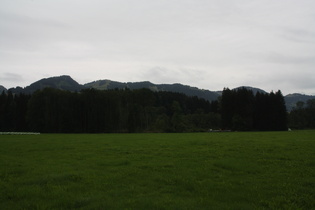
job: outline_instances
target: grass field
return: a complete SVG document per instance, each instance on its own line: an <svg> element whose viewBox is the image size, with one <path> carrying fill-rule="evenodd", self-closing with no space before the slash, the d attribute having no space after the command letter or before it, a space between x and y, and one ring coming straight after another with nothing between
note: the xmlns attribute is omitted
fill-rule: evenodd
<svg viewBox="0 0 315 210"><path fill-rule="evenodd" d="M22 135L0 135L0 209L147 209L315 209L315 131L294 131L292 132L243 132L212 133L154 134L72 134L64 135L60 134Z"/></svg>

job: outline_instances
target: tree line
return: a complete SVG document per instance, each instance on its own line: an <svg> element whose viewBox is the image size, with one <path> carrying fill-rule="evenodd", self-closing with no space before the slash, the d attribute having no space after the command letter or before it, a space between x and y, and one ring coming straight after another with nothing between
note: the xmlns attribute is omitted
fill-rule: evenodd
<svg viewBox="0 0 315 210"><path fill-rule="evenodd" d="M301 101L297 103L296 107L290 112L289 119L289 124L290 128L295 129L314 129L315 127L315 99L311 99L306 102L306 103Z"/></svg>
<svg viewBox="0 0 315 210"><path fill-rule="evenodd" d="M130 90L108 90L104 91L92 89L86 89L79 92L74 92L64 91L56 89L47 88L43 90L37 91L31 95L19 94L14 95L8 91L7 95L3 92L0 97L0 131L24 131L54 133L85 133L142 132L187 132L204 131L211 127L218 128L220 122L217 101L211 102L195 97L189 97L183 94L168 92L153 92L148 89Z"/></svg>
<svg viewBox="0 0 315 210"><path fill-rule="evenodd" d="M254 95L252 91L245 88L234 90L224 89L220 98L212 102L196 97L191 97L180 93L166 92L154 92L148 89L131 90L127 89L105 90L86 89L79 92L73 92L47 88L29 95L23 94L2 93L0 97L0 131L9 131L55 133L107 133L140 132L199 132L213 130L261 131L270 130L288 130L288 116L283 97L280 91L273 93L258 93Z"/></svg>
<svg viewBox="0 0 315 210"><path fill-rule="evenodd" d="M288 129L287 120L287 112L284 98L280 90L275 93L265 93L257 92L255 96L252 91L245 88L241 88L234 90L224 89L222 94L221 105L222 127L233 130L249 131L253 130L262 131L279 131Z"/></svg>

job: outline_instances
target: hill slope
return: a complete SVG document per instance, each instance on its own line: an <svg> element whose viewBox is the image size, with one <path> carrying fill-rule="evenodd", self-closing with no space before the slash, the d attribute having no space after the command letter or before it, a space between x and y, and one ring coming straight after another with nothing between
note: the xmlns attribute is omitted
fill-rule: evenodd
<svg viewBox="0 0 315 210"><path fill-rule="evenodd" d="M117 89L115 88L121 89L125 88L132 89L136 89L147 88L153 91L163 91L176 92L185 94L189 96L196 96L210 101L215 100L221 95L217 92L213 92L208 90L202 90L195 87L179 84L154 84L150 82L146 81L142 82L133 82L123 83L114 81L106 80L100 80L94 82L88 83L84 85L84 88L93 88L102 90Z"/></svg>
<svg viewBox="0 0 315 210"><path fill-rule="evenodd" d="M0 95L4 90L6 93L7 90L4 86L0 85Z"/></svg>
<svg viewBox="0 0 315 210"><path fill-rule="evenodd" d="M285 100L287 108L289 111L293 109L296 105L297 102L299 101L306 102L311 99L315 99L315 96L312 96L296 93L292 94L289 94L285 96Z"/></svg>
<svg viewBox="0 0 315 210"><path fill-rule="evenodd" d="M71 76L64 75L62 76L46 78L45 78L35 82L28 86L23 89L24 88L18 87L9 89L10 91L14 93L18 93L22 92L25 93L30 94L36 91L36 90L40 90L45 88L48 87L62 90L73 91L79 91L82 89L82 85L81 85L70 77Z"/></svg>
<svg viewBox="0 0 315 210"><path fill-rule="evenodd" d="M241 86L233 89L235 89L235 90L243 88L247 89L252 91L255 96L257 92L263 93L267 93L267 92L261 89L253 87L245 86Z"/></svg>

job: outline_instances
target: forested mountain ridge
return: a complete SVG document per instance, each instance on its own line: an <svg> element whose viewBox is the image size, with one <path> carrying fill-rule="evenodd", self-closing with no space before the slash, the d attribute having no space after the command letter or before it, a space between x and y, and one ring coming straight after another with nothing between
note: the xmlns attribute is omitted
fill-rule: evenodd
<svg viewBox="0 0 315 210"><path fill-rule="evenodd" d="M62 90L73 91L79 91L84 87L74 80L69 76L65 75L62 76L46 78L45 78L35 82L28 86L24 88L18 87L9 89L11 92L16 93L24 93L31 94L35 92L37 90L41 90L48 87L51 88Z"/></svg>
<svg viewBox="0 0 315 210"><path fill-rule="evenodd" d="M19 87L8 89L13 93L24 93L31 94L37 90L41 90L47 87L75 92L84 89L93 88L99 90L124 89L129 89L134 90L136 89L147 88L153 91L166 91L173 92L182 93L188 96L195 96L211 101L217 100L220 95L221 97L222 91L214 91L199 89L199 88L181 84L155 84L148 81L140 82L120 82L108 80L101 80L95 81L82 85L77 82L69 76L65 75L62 76L45 78L35 82L25 88ZM304 95L296 93L284 96L286 104L287 110L290 111L295 107L298 101L306 102L311 99L315 99L315 96ZM255 94L258 92L263 93L267 93L264 90L257 88L245 86L242 86L234 89L245 88L251 90ZM0 86L0 92L8 90L4 87Z"/></svg>
<svg viewBox="0 0 315 210"><path fill-rule="evenodd" d="M285 96L285 100L286 104L288 110L291 110L296 107L297 102L303 102L305 103L309 100L315 99L315 96L306 95L298 93L293 93L295 94L289 94Z"/></svg>
<svg viewBox="0 0 315 210"><path fill-rule="evenodd" d="M248 90L251 90L255 96L257 92L262 93L267 93L267 92L261 89L253 87L245 86L241 86L233 89L236 90L244 88Z"/></svg>
<svg viewBox="0 0 315 210"><path fill-rule="evenodd" d="M83 89L87 89L92 88L99 90L125 89L129 89L133 90L138 89L147 88L153 91L167 91L171 92L182 93L188 96L196 96L205 99L209 101L217 100L220 95L220 93L207 90L203 90L198 88L180 84L154 84L148 81L140 82L128 82L126 83L108 80L101 80L92 82L82 85L74 80L69 76L64 75L64 76L45 78L33 83L25 88L18 87L9 89L12 93L33 93L37 90L41 90L47 87L63 90L74 91L79 91Z"/></svg>
<svg viewBox="0 0 315 210"><path fill-rule="evenodd" d="M0 92L1 92L5 91L6 93L7 89L1 85L0 86Z"/></svg>
<svg viewBox="0 0 315 210"><path fill-rule="evenodd" d="M79 91L82 89L82 85L81 85L70 77L71 76L61 76L59 77L53 77L41 80L32 84L26 88L26 91L29 92L33 92L39 89L42 89L48 87L62 90L75 91Z"/></svg>
<svg viewBox="0 0 315 210"><path fill-rule="evenodd" d="M217 99L220 95L219 93L207 90L198 89L198 88L180 84L179 83L171 84L154 84L148 81L140 82L131 82L123 83L114 81L106 80L100 80L94 82L88 83L84 85L84 88L92 88L101 90L105 90L116 89L116 88L121 89L127 88L128 89L134 90L136 89L147 88L153 91L166 91L173 92L182 93L188 96L197 96L197 97L205 99L209 101L217 100Z"/></svg>

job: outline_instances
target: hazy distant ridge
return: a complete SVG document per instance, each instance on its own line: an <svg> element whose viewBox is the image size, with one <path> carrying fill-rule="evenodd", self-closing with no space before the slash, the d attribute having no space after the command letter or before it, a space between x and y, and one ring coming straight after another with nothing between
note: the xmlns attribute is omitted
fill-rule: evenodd
<svg viewBox="0 0 315 210"><path fill-rule="evenodd" d="M148 81L140 82L130 82L124 83L107 80L100 80L94 82L88 83L84 85L84 88L93 88L102 90L117 89L115 88L122 89L127 88L132 90L135 89L147 88L153 91L167 91L174 92L183 93L189 96L196 96L210 101L215 100L221 95L217 92L213 92L208 90L202 90L195 87L193 87L176 83L177 84L154 84Z"/></svg>

